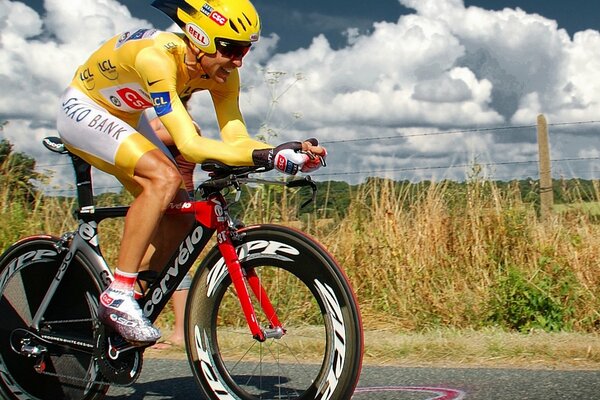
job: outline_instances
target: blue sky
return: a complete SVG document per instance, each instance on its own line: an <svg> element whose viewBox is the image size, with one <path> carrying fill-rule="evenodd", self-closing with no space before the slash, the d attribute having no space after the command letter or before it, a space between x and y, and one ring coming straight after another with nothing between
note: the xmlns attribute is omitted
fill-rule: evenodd
<svg viewBox="0 0 600 400"><path fill-rule="evenodd" d="M537 175L535 125L537 114L544 113L551 125L551 146L554 176L593 178L600 177L600 141L598 135L600 108L600 2L586 1L419 0L337 1L254 0L263 20L263 36L247 57L241 70L243 85L240 104L250 131L267 136L272 143L315 136L327 143L330 160L327 168L319 172L320 179L361 180L374 175L400 179L464 179L473 160L487 165L485 174L496 179L524 178ZM41 147L31 142L55 131L56 101L77 67L103 40L128 28L150 25L165 30L171 22L145 0L26 0L0 0L0 59L5 60L0 67L0 120L10 121L3 132L18 149L34 155L42 167L52 163ZM192 113L206 135L218 137L210 100L200 94L191 101ZM63 185L65 173L56 170L57 185Z"/></svg>
<svg viewBox="0 0 600 400"><path fill-rule="evenodd" d="M319 0L257 0L253 2L263 17L264 33L269 34L275 32L281 37L280 42L282 52L309 45L313 37L321 33L325 34L331 42L339 46L344 43L345 37L342 32L349 26L354 26L365 31L370 30L375 21L397 21L400 15L411 13L412 10L404 6L397 0L378 0L367 5L364 0L323 1ZM477 6L492 10L500 10L504 8L520 8L529 13L536 13L557 21L560 28L566 29L570 34L585 29L600 29L600 2L588 0L573 0L569 1L559 0L550 1L538 0L464 0L465 6ZM153 1L145 0L118 0L127 7L134 16L150 21L158 27L164 29L170 25L170 20L149 5ZM38 10L43 10L43 0L26 0L25 3Z"/></svg>

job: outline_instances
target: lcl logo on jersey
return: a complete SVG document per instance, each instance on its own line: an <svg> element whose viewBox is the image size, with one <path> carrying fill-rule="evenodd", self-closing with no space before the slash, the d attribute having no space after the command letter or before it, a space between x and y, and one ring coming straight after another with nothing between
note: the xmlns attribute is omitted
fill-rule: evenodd
<svg viewBox="0 0 600 400"><path fill-rule="evenodd" d="M171 101L169 92L160 92L158 93L151 93L152 102L157 115L159 117L167 114L172 111Z"/></svg>
<svg viewBox="0 0 600 400"><path fill-rule="evenodd" d="M89 68L87 68L79 73L79 78L85 87L85 88L89 90L93 90L95 87L94 76L92 72L91 72Z"/></svg>
<svg viewBox="0 0 600 400"><path fill-rule="evenodd" d="M210 45L210 40L208 36L201 28L196 25L192 23L188 23L185 28L191 37L195 44L201 47L206 47Z"/></svg>
<svg viewBox="0 0 600 400"><path fill-rule="evenodd" d="M102 61L98 63L98 68L100 72L101 72L103 76L110 80L116 80L118 77L118 73L116 70L116 68L112 63L110 59L107 59Z"/></svg>

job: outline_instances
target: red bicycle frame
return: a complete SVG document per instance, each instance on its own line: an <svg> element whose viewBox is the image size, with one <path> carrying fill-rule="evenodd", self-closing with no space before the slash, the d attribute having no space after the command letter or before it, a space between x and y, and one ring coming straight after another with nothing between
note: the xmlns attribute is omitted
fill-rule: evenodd
<svg viewBox="0 0 600 400"><path fill-rule="evenodd" d="M167 214L188 214L193 213L197 222L209 229L216 230L218 247L223 257L250 330L254 338L262 342L269 338L280 338L285 332L275 310L266 292L254 270L243 270L231 236L235 231L226 207L226 201L220 192L216 192L209 195L206 200L198 200L174 204L168 209ZM264 329L259 325L254 306L252 302L248 285L258 300L262 310L269 322L269 329Z"/></svg>

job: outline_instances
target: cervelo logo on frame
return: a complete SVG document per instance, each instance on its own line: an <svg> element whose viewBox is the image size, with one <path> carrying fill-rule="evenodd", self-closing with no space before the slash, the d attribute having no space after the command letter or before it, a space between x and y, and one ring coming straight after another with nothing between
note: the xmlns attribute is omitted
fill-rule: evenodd
<svg viewBox="0 0 600 400"><path fill-rule="evenodd" d="M208 47L210 44L210 40L207 34L199 27L195 24L191 23L186 23L185 29L189 36L195 44L201 47Z"/></svg>
<svg viewBox="0 0 600 400"><path fill-rule="evenodd" d="M173 265L166 270L166 274L162 279L159 286L155 288L143 307L144 316L149 316L154 311L154 307L160 303L169 292L175 289L174 285L168 283L169 281L179 275L180 271L179 267L186 264L189 260L191 255L200 241L202 240L204 233L202 226L199 226L186 237L179 247L178 251L175 255Z"/></svg>

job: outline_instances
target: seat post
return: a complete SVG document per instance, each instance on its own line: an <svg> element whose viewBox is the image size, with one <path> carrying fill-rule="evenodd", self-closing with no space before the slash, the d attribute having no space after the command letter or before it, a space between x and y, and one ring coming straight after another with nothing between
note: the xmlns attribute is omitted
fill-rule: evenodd
<svg viewBox="0 0 600 400"><path fill-rule="evenodd" d="M76 155L69 152L73 163L76 177L77 194L78 198L79 208L81 208L94 205L93 191L91 175L91 165Z"/></svg>

